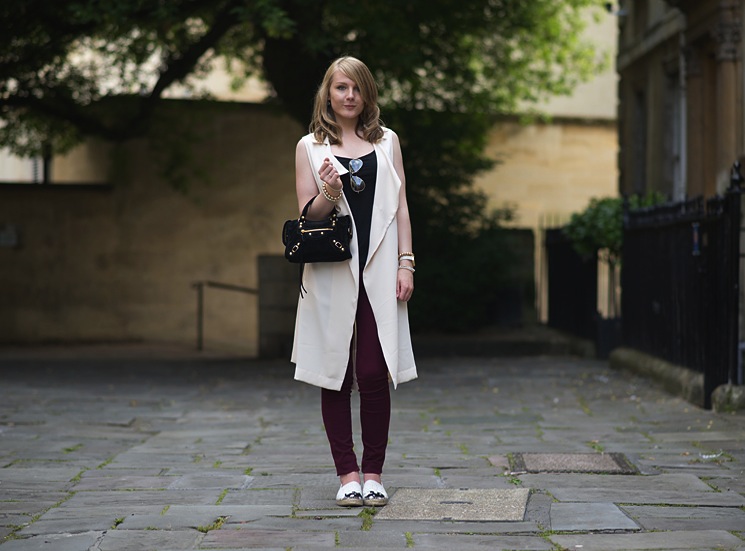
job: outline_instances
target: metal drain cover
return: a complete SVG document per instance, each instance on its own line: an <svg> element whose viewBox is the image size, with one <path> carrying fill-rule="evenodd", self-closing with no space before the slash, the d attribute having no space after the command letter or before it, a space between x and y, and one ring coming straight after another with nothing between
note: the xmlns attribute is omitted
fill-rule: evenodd
<svg viewBox="0 0 745 551"><path fill-rule="evenodd" d="M418 489L404 488L397 490L388 503L375 517L376 520L420 520L485 521L522 521L524 516L530 491L526 489Z"/></svg>
<svg viewBox="0 0 745 551"><path fill-rule="evenodd" d="M637 474L637 470L622 453L515 453L511 463L513 474L524 473L544 473L548 472L585 473L630 474Z"/></svg>

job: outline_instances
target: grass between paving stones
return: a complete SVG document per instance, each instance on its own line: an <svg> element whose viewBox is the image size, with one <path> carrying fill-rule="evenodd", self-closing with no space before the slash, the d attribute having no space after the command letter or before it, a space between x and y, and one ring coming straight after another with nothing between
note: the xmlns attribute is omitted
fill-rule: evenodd
<svg viewBox="0 0 745 551"><path fill-rule="evenodd" d="M83 468L80 472L75 475L69 482L76 483L80 482L82 478L83 473L91 469L87 468Z"/></svg>
<svg viewBox="0 0 745 551"><path fill-rule="evenodd" d="M84 447L84 443L78 443L78 444L69 447L63 448L62 452L66 454L73 453L77 451L78 451Z"/></svg>
<svg viewBox="0 0 745 551"><path fill-rule="evenodd" d="M578 396L578 402L580 406L580 407L585 414L589 416L593 416L593 413L588 404L584 396Z"/></svg>
<svg viewBox="0 0 745 551"><path fill-rule="evenodd" d="M250 476L253 470L253 468L251 467L247 467L244 471L244 475L249 476Z"/></svg>
<svg viewBox="0 0 745 551"><path fill-rule="evenodd" d="M161 516L164 516L170 508L170 505L166 505L162 510L160 513Z"/></svg>
<svg viewBox="0 0 745 551"><path fill-rule="evenodd" d="M224 499L227 495L229 491L229 489L227 488L223 490L219 496L216 502L216 505L220 505Z"/></svg>
<svg viewBox="0 0 745 551"><path fill-rule="evenodd" d="M113 462L114 458L114 456L112 456L106 459L106 460L96 467L96 470L101 470Z"/></svg>
<svg viewBox="0 0 745 551"><path fill-rule="evenodd" d="M363 520L361 528L362 531L368 531L372 528L374 517L378 511L373 507L364 508L358 515Z"/></svg>
<svg viewBox="0 0 745 551"><path fill-rule="evenodd" d="M112 530L116 530L120 524L121 525L124 522L125 518L126 517L117 517L111 527Z"/></svg>
<svg viewBox="0 0 745 551"><path fill-rule="evenodd" d="M600 444L598 440L594 440L586 442L587 445L595 451L599 453L603 453L605 451L605 447L601 444Z"/></svg>
<svg viewBox="0 0 745 551"><path fill-rule="evenodd" d="M411 532L405 532L404 537L405 535L406 543L406 547L408 548L412 548L416 545L415 544L413 536Z"/></svg>
<svg viewBox="0 0 745 551"><path fill-rule="evenodd" d="M26 527L31 525L37 521L51 509L58 507L76 495L77 492L71 490L68 495L46 509L31 517L28 523L18 526L8 527L11 528L11 532L2 539L1 543L12 540L21 539L17 534L18 531Z"/></svg>
<svg viewBox="0 0 745 551"><path fill-rule="evenodd" d="M206 526L198 526L197 529L200 532L206 534L211 531L215 530L219 530L224 524L229 517L227 516L219 516L215 521L210 524Z"/></svg>

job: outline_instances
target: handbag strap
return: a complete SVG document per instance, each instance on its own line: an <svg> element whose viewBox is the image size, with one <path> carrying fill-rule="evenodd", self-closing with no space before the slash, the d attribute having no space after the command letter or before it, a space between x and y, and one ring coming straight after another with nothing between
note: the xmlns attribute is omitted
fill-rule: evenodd
<svg viewBox="0 0 745 551"><path fill-rule="evenodd" d="M307 291L303 285L304 263L299 263L299 280L300 294L301 298L304 298L304 292L307 293ZM319 195L317 194L310 199L306 204L303 209L299 220L301 224L305 220L308 211L313 202ZM331 218L336 218L338 211L335 205L330 215Z"/></svg>
<svg viewBox="0 0 745 551"><path fill-rule="evenodd" d="M319 195L317 195L312 197L306 204L303 209L299 220L304 220L307 215L309 209L313 202ZM336 218L338 213L338 209L335 205L333 209L329 215L332 218Z"/></svg>

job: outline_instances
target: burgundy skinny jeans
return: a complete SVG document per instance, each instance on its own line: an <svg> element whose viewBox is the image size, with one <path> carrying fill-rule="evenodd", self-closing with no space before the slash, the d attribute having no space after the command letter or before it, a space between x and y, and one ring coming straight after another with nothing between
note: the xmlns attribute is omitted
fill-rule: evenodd
<svg viewBox="0 0 745 551"><path fill-rule="evenodd" d="M362 463L362 473L381 475L387 446L390 421L391 406L388 371L379 340L373 312L365 290L361 285L356 316L356 370L353 366L353 346L350 352L350 357L344 381L339 391L322 389L321 400L322 417L338 476L359 471L352 432L351 393L355 371L360 400L360 416L363 448Z"/></svg>

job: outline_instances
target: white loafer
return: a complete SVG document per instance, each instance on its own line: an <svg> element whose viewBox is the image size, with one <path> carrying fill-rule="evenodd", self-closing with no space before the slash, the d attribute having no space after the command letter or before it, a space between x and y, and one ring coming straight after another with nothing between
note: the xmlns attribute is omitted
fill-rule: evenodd
<svg viewBox="0 0 745 551"><path fill-rule="evenodd" d="M351 507L359 507L363 505L362 489L359 482L354 481L343 485L339 488L336 497L336 503L338 506Z"/></svg>
<svg viewBox="0 0 745 551"><path fill-rule="evenodd" d="M366 480L364 484L364 488L362 492L364 506L368 506L377 507L386 505L388 502L388 496L386 491L382 484L373 480Z"/></svg>

